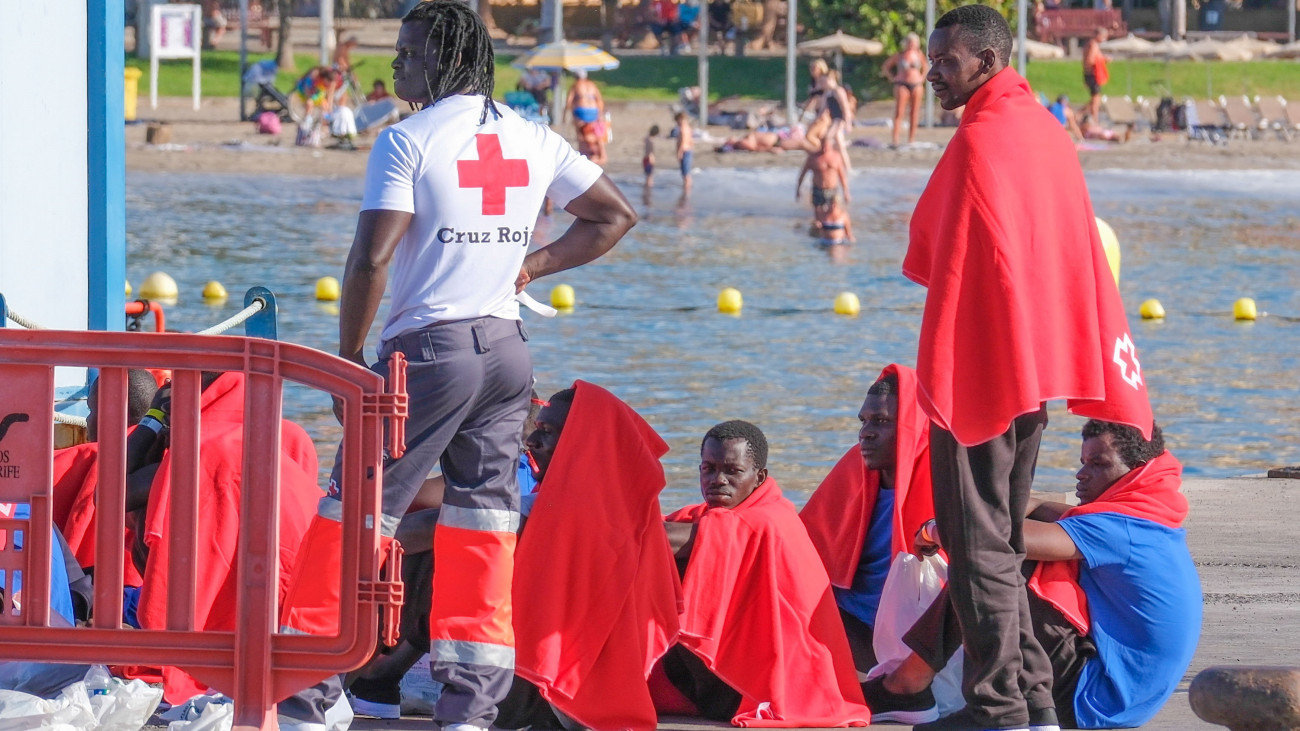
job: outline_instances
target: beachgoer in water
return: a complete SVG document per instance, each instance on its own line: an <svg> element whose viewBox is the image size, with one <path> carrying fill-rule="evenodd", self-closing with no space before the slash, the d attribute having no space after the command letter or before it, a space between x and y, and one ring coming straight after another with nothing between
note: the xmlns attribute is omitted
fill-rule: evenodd
<svg viewBox="0 0 1300 731"><path fill-rule="evenodd" d="M1047 413L1045 400L1066 398L1068 410L1085 417L1102 416L1150 430L1151 409L1121 301L1101 247L1077 151L1009 62L1013 34L997 9L966 4L942 16L927 44L932 65L927 77L942 108L966 110L914 210L903 274L928 288L916 368L931 429L931 460L936 521L949 557L949 587L967 651L963 688L967 706L952 717L917 729L1006 729L1057 725L1049 658L1032 633L1029 606L1020 570L1023 553L1022 524Z"/></svg>
<svg viewBox="0 0 1300 731"><path fill-rule="evenodd" d="M1031 499L1026 508L1024 537L1032 630L1049 653L1060 726L1071 728L1133 728L1143 726L1157 713L1180 683L1196 649L1202 618L1201 586L1181 525L1188 512L1188 502L1180 492L1181 464L1165 449L1158 426L1149 441L1134 427L1096 420L1085 423L1077 488L1078 506ZM960 632L946 589L902 639L914 651L894 670L863 685L874 720L909 723L936 704L929 685L959 646ZM921 532L917 547L937 550L945 537L930 524Z"/></svg>
<svg viewBox="0 0 1300 731"><path fill-rule="evenodd" d="M665 518L683 577L684 607L680 637L653 672L666 681L655 700L660 712L695 715L740 726L762 725L761 719L780 719L783 724L798 727L861 725L867 720L849 648L835 605L825 568L795 510L767 469L768 441L755 424L731 420L712 427L701 442L699 473L703 503L678 510Z"/></svg>
<svg viewBox="0 0 1300 731"><path fill-rule="evenodd" d="M840 196L838 192L842 191L845 203L851 203L847 172L843 164L843 159L837 151L827 146L823 146L816 151L808 154L797 179L795 200L800 201L802 194L802 183L806 175L811 171L812 176L811 200L814 220L819 221L825 217L829 205Z"/></svg>
<svg viewBox="0 0 1300 731"><path fill-rule="evenodd" d="M877 664L873 643L876 616L886 579L894 558L900 553L913 550L913 535L934 516L929 459L929 422L919 404L915 371L894 363L886 368L868 390L858 415L860 424L855 445L843 456L811 496L800 515L827 568L858 671L865 673Z"/></svg>
<svg viewBox="0 0 1300 731"><path fill-rule="evenodd" d="M607 161L604 131L604 125L599 122L580 125L579 130L577 147L580 153L588 157L592 162L603 166Z"/></svg>
<svg viewBox="0 0 1300 731"><path fill-rule="evenodd" d="M580 69L575 72L576 78L566 100L566 110L571 111L576 131L580 133L584 124L604 123L605 109L603 98L598 88L594 82L588 79L586 71Z"/></svg>
<svg viewBox="0 0 1300 731"><path fill-rule="evenodd" d="M676 145L676 154L683 181L683 193L689 193L691 186L691 178L693 162L693 129L688 115L683 112L679 112L675 115L677 140Z"/></svg>
<svg viewBox="0 0 1300 731"><path fill-rule="evenodd" d="M824 59L818 58L812 60L809 65L809 73L810 79L808 97L800 109L798 119L793 121L801 121L810 110L815 114L820 114L822 107L822 101L825 91L823 79L829 71L829 66Z"/></svg>
<svg viewBox="0 0 1300 731"><path fill-rule="evenodd" d="M814 227L818 238L818 244L824 248L832 249L856 242L847 210L841 203L838 196L832 196L828 204L824 207L822 215L817 219Z"/></svg>
<svg viewBox="0 0 1300 731"><path fill-rule="evenodd" d="M845 169L848 173L852 172L851 161L848 153L847 132L852 123L855 105L845 88L839 84L837 71L829 70L821 77L820 83L823 89L823 93L820 99L820 113L829 116L830 126L822 143L823 147L833 147L840 153Z"/></svg>
<svg viewBox="0 0 1300 731"><path fill-rule="evenodd" d="M1098 28L1086 46L1083 55L1083 80L1090 94L1086 113L1094 119L1099 119L1101 110L1101 89L1109 82L1108 60L1101 48L1101 44L1107 40L1109 34L1105 28Z"/></svg>
<svg viewBox="0 0 1300 731"><path fill-rule="evenodd" d="M1054 103L1048 106L1048 110L1062 125L1076 141L1084 140L1084 134L1078 123L1076 113L1070 105L1068 96L1063 94L1058 97Z"/></svg>
<svg viewBox="0 0 1300 731"><path fill-rule="evenodd" d="M654 143L660 133L660 129L658 125L652 125L643 141L643 157L642 161L644 176L645 174L644 186L649 187L652 185L655 166L655 147Z"/></svg>
<svg viewBox="0 0 1300 731"><path fill-rule="evenodd" d="M339 356L366 365L365 343L392 269L392 307L381 334L375 373L386 376L391 353L406 355L409 404L405 455L385 460L380 504L383 548L434 465L441 465L446 484L434 545L438 563L432 593L457 600L432 603L430 625L433 677L445 685L432 716L447 731L478 731L491 725L513 679L514 654L510 595L519 504L516 468L520 453L519 434L528 410L533 375L526 334L519 318L520 293L534 279L585 264L606 253L636 222L635 211L613 182L551 129L527 121L492 100L494 59L492 39L478 14L458 0L422 2L403 18L393 63L395 95L423 109L380 133L372 150L357 229L343 279L339 324ZM342 460L336 460L326 495L303 543L305 555L293 577L280 622L286 631L330 636L338 631L339 583L319 566L337 565L343 537L339 516L343 497ZM322 682L279 703L279 713L300 722L323 723L325 707L342 694L338 678L321 672ZM576 218L567 231L539 250L527 253L537 216L547 195Z"/></svg>
<svg viewBox="0 0 1300 731"><path fill-rule="evenodd" d="M887 60L882 68L882 74L892 82L894 95L896 103L893 126L891 134L893 147L897 147L900 142L900 135L905 113L908 112L908 144L914 143L924 94L923 87L928 67L928 62L922 50L919 36L915 33L909 33L906 37L902 49Z"/></svg>

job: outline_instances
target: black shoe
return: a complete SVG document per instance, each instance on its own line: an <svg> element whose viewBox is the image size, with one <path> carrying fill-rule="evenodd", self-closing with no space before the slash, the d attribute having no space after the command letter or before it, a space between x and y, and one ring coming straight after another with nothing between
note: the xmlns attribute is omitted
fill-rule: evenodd
<svg viewBox="0 0 1300 731"><path fill-rule="evenodd" d="M872 712L872 723L895 723L911 725L933 721L939 717L936 701L929 687L920 692L912 694L897 694L886 689L884 685L884 676L879 676L862 683L862 690L867 705Z"/></svg>
<svg viewBox="0 0 1300 731"><path fill-rule="evenodd" d="M1029 715L1029 725L1030 731L1061 731L1057 714L1054 708L1030 710Z"/></svg>
<svg viewBox="0 0 1300 731"><path fill-rule="evenodd" d="M357 715L385 719L396 719L401 717L401 702L400 679L371 679L361 678L354 681L348 692L353 709Z"/></svg>
<svg viewBox="0 0 1300 731"><path fill-rule="evenodd" d="M1028 731L1027 724L1010 725L995 723L982 723L975 720L967 707L933 722L915 725L913 731Z"/></svg>

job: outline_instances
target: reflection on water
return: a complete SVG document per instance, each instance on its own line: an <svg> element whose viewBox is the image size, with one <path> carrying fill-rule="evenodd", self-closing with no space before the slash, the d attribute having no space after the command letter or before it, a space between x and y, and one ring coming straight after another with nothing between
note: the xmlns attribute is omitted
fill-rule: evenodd
<svg viewBox="0 0 1300 731"><path fill-rule="evenodd" d="M806 236L807 208L792 199L792 170L706 170L697 175L690 197L682 197L680 180L663 175L646 199L637 196L640 179L619 180L640 205L644 220L610 255L589 266L533 285L539 298L561 280L576 287L578 308L551 321L526 314L538 382L543 397L580 377L606 386L638 409L669 442L667 508L697 499L695 471L699 438L716 421L743 417L763 427L771 442L770 468L799 504L855 438L857 409L867 386L882 366L892 361L913 363L924 291L899 274L910 213L926 179L924 171L861 169L854 174L854 228L859 241L837 265ZM1300 461L1300 417L1293 408L1300 358L1294 345L1300 322L1270 316L1255 323L1235 323L1228 313L1237 297L1253 296L1263 311L1300 318L1300 234L1300 174L1293 172L1170 173L1103 171L1088 175L1095 208L1118 231L1123 247L1122 293L1129 313L1146 297L1160 298L1170 316L1165 322L1132 321L1158 417L1190 475L1228 476ZM133 283L158 268L175 276L185 298L167 312L172 328L196 330L236 312L245 288L264 284L280 296L280 338L335 352L337 309L313 300L314 281L324 275L340 276L355 224L361 181L133 173L128 178L128 274ZM1038 483L1045 489L1069 489L1078 456L1078 419L1056 408L1042 448ZM287 390L285 412L313 434L325 465L332 461L339 433L326 398L301 387ZM742 317L715 313L716 293L726 285L741 289L746 300ZM854 318L831 315L833 297L846 289L860 295L863 314ZM208 279L220 279L233 296L225 306L206 306L197 294ZM552 239L567 223L564 214L538 223L537 241Z"/></svg>

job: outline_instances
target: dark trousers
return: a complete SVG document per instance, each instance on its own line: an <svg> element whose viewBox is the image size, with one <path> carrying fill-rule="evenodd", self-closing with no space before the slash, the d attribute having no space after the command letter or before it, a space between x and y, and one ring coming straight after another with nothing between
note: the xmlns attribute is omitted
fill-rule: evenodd
<svg viewBox="0 0 1300 731"><path fill-rule="evenodd" d="M743 698L741 694L715 675L699 657L682 645L673 645L660 661L666 676L673 686L694 704L704 718L721 722L730 722L735 715Z"/></svg>
<svg viewBox="0 0 1300 731"><path fill-rule="evenodd" d="M849 643L854 663L855 669L862 673L868 673L878 662L874 649L874 634L873 627L867 624L857 617L841 608L839 611Z"/></svg>
<svg viewBox="0 0 1300 731"><path fill-rule="evenodd" d="M1053 708L1051 663L1034 634L1025 580L1020 570L1025 557L1022 526L1032 483L1042 432L1048 420L1044 409L1016 418L1005 433L983 444L964 448L948 431L932 424L930 441L935 512L940 539L949 557L949 592L965 649L963 693L974 720L991 725L1026 725L1030 709Z"/></svg>
<svg viewBox="0 0 1300 731"><path fill-rule="evenodd" d="M1071 728L1077 725L1073 710L1073 699L1081 672L1087 660L1096 656L1095 645L1085 636L1081 635L1057 609L1030 591L1028 597L1033 623L1034 635L1048 656L1053 675L1052 694L1061 727ZM949 592L946 586L926 611L903 637L903 642L936 673L941 672L954 654L962 645L961 629L951 603ZM1036 562L1026 561L1022 573L1026 577L1031 576Z"/></svg>

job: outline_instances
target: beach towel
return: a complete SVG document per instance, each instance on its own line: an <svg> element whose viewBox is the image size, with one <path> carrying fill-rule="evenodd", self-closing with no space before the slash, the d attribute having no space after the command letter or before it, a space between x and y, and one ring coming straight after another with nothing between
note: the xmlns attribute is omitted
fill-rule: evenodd
<svg viewBox="0 0 1300 731"><path fill-rule="evenodd" d="M843 589L850 588L860 560L867 531L880 487L878 472L867 467L858 446L854 445L843 456L819 486L800 513L809 536L825 564L832 584ZM934 517L929 457L929 420L917 402L917 380L914 370L892 363L882 371L878 381L892 374L899 380L896 428L895 505L891 547L894 556L911 549L912 538L923 523Z"/></svg>
<svg viewBox="0 0 1300 731"><path fill-rule="evenodd" d="M769 478L735 509L709 509L706 504L693 505L666 516L667 521L698 524L695 542L684 583L685 602L680 643L698 655L713 673L744 696L732 724L742 727L827 727L864 726L870 722L870 711L864 705L848 643L824 566L792 504L783 497L776 480Z"/></svg>
<svg viewBox="0 0 1300 731"><path fill-rule="evenodd" d="M53 521L62 533L79 565L84 569L91 569L96 565L95 554L96 528L95 514L98 479L98 443L91 442L55 451L53 459ZM131 557L131 549L135 540L134 530L124 525L123 586L140 586L142 578Z"/></svg>
<svg viewBox="0 0 1300 731"><path fill-rule="evenodd" d="M513 588L515 609L516 673L538 687L545 699L586 727L599 731L654 730L658 720L646 681L652 667L677 638L681 589L657 499L666 482L659 458L669 450L665 442L632 408L601 387L577 380L573 402L553 458L547 470L517 550Z"/></svg>
<svg viewBox="0 0 1300 731"><path fill-rule="evenodd" d="M236 563L239 531L243 450L244 374L224 373L202 392L200 424L199 511L194 625L198 630L233 631L236 624ZM314 445L303 429L288 420L281 421L280 496L280 595L282 600L301 540L323 494L317 485L318 467ZM138 611L142 629L166 629L166 606L168 593L170 476L171 453L166 452L151 488L142 537L149 551ZM180 669L163 668L165 700L178 705L209 687Z"/></svg>
<svg viewBox="0 0 1300 731"><path fill-rule="evenodd" d="M1166 451L1148 463L1134 469L1119 479L1099 497L1088 504L1073 507L1063 513L1061 518L1101 513L1115 513L1151 521L1167 528L1180 528L1189 511L1188 501L1180 491L1182 466L1170 452ZM1090 625L1086 595L1079 584L1079 561L1074 561L1039 562L1028 584L1029 588L1058 609L1080 633L1087 635Z"/></svg>
<svg viewBox="0 0 1300 731"><path fill-rule="evenodd" d="M980 87L967 103L958 129L932 175L911 219L909 247L902 266L904 275L929 289L922 321L917 366L921 404L931 419L965 446L980 444L1006 432L1014 417L1039 410L1045 401L1064 398L1072 414L1132 425L1149 437L1153 421L1144 377L1122 303L1103 250L1077 154L1066 131L1034 97L1022 76L1006 68Z"/></svg>

